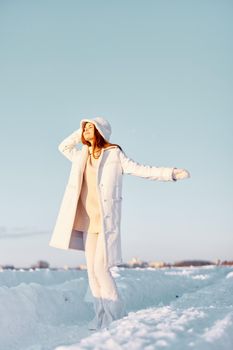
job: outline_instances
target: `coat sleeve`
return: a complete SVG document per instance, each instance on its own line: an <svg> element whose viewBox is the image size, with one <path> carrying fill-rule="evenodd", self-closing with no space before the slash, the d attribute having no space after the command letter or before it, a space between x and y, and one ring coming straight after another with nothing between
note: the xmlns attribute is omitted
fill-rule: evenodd
<svg viewBox="0 0 233 350"><path fill-rule="evenodd" d="M122 168L122 172L126 174L128 174L152 180L167 181L174 181L172 174L173 174L173 167L160 167L145 165L140 164L129 158L126 155L123 151L120 151L120 160Z"/></svg>
<svg viewBox="0 0 233 350"><path fill-rule="evenodd" d="M71 161L73 161L74 157L76 156L78 152L82 152L74 146L80 142L81 142L82 129L80 128L79 128L63 140L58 146L59 151L67 158Z"/></svg>

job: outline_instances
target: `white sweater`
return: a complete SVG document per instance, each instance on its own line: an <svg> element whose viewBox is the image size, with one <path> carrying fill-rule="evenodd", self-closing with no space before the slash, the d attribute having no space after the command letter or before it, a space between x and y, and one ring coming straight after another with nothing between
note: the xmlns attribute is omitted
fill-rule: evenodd
<svg viewBox="0 0 233 350"><path fill-rule="evenodd" d="M99 160L100 159L95 159L89 154L84 171L83 178L82 186L78 203L76 213L73 229L77 230L82 231L90 233L99 233L101 229L100 211L98 199L97 186L97 177L96 170Z"/></svg>

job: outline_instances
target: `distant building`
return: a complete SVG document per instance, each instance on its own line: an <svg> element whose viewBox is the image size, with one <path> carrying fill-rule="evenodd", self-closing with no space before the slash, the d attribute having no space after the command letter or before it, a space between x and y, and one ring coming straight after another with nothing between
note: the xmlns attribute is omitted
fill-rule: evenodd
<svg viewBox="0 0 233 350"><path fill-rule="evenodd" d="M49 268L49 263L47 261L39 260L37 263L32 265L31 268Z"/></svg>
<svg viewBox="0 0 233 350"><path fill-rule="evenodd" d="M165 263L162 261L152 261L150 262L149 263L149 267L158 268L164 267L167 266L166 263Z"/></svg>
<svg viewBox="0 0 233 350"><path fill-rule="evenodd" d="M176 267L180 267L195 266L200 266L211 265L215 265L215 263L210 261L200 260L185 260L183 261L179 261L174 263L172 266Z"/></svg>
<svg viewBox="0 0 233 350"><path fill-rule="evenodd" d="M142 261L136 257L134 257L131 259L132 260L128 262L129 267L133 267L133 268L137 267L141 267L143 268L148 267L148 262L144 261Z"/></svg>
<svg viewBox="0 0 233 350"><path fill-rule="evenodd" d="M7 265L3 265L2 268L3 269L15 269L14 265L9 265L11 264Z"/></svg>
<svg viewBox="0 0 233 350"><path fill-rule="evenodd" d="M79 267L79 269L84 270L88 269L87 268L86 264L80 264Z"/></svg>
<svg viewBox="0 0 233 350"><path fill-rule="evenodd" d="M232 266L233 265L233 261L224 261L220 264L223 265L227 265Z"/></svg>

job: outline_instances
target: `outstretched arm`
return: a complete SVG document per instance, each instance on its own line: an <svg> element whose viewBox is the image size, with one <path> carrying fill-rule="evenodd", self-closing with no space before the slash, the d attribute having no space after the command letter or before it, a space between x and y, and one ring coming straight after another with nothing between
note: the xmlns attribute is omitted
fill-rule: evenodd
<svg viewBox="0 0 233 350"><path fill-rule="evenodd" d="M73 161L74 158L77 153L77 152L81 152L74 146L78 143L81 142L82 129L80 128L79 128L63 140L58 146L59 151L67 158L71 161Z"/></svg>
<svg viewBox="0 0 233 350"><path fill-rule="evenodd" d="M125 153L122 151L120 151L120 159L123 173L137 176L150 179L152 180L169 181L175 181L184 179L190 177L190 173L185 169L173 167L159 167L144 165L138 163L127 157Z"/></svg>
<svg viewBox="0 0 233 350"><path fill-rule="evenodd" d="M137 176L153 180L166 181L176 181L176 179L171 175L174 175L173 170L176 168L170 167L160 167L145 165L140 164L127 157L125 153L122 151L120 151L120 159L123 173Z"/></svg>

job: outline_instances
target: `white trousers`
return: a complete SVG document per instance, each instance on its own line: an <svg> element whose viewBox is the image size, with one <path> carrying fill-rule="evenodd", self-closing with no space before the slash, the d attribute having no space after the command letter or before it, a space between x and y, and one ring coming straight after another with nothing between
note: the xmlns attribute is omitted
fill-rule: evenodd
<svg viewBox="0 0 233 350"><path fill-rule="evenodd" d="M98 233L88 233L84 232L83 234L87 269L89 286L94 298L95 317L89 325L94 329L98 329L106 327L114 320L121 318L126 315L124 302L121 298L115 281L109 269L104 265L104 256L103 243L101 240L102 236Z"/></svg>

